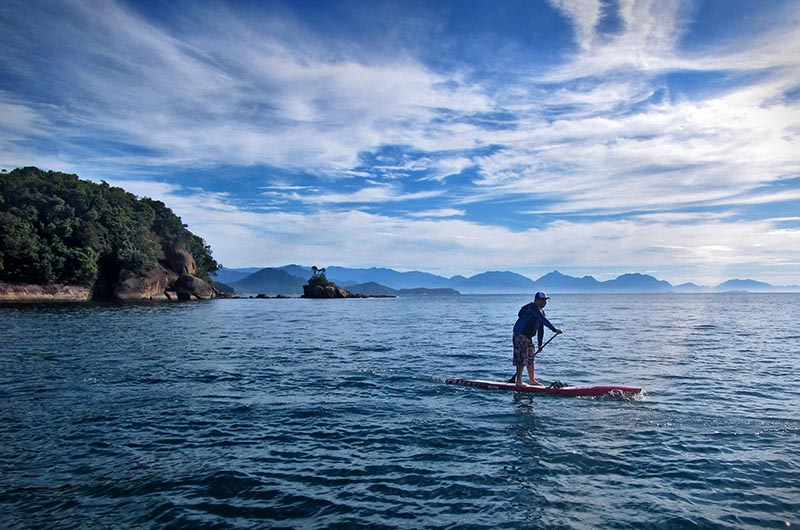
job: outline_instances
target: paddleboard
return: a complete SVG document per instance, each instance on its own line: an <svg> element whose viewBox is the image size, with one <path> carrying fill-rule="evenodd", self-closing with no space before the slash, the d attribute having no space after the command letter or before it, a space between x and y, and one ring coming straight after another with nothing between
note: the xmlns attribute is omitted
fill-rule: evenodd
<svg viewBox="0 0 800 530"><path fill-rule="evenodd" d="M519 386L514 383L500 382L480 380L471 380L460 378L448 378L445 382L449 384L499 390L508 390L517 392L534 393L570 397L592 397L603 396L608 394L615 395L627 395L639 393L643 390L637 387L614 385L591 385L565 386L560 388L544 386Z"/></svg>

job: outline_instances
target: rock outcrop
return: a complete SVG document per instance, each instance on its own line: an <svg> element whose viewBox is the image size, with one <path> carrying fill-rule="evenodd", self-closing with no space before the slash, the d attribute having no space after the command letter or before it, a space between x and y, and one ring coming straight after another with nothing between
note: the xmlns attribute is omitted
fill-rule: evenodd
<svg viewBox="0 0 800 530"><path fill-rule="evenodd" d="M20 284L0 282L0 302L85 302L92 299L94 289L99 289L101 298L109 298L122 302L131 302L153 300L204 300L226 296L198 277L192 275L196 270L195 259L184 249L173 249L166 253L156 269L144 274L125 269L121 270L116 280L109 285L99 284L95 286L63 285L58 284L50 285Z"/></svg>
<svg viewBox="0 0 800 530"><path fill-rule="evenodd" d="M124 302L150 300L206 300L214 298L219 294L210 284L186 272L179 273L171 268L167 268L162 265L145 276L123 269L120 274L118 282L113 286L113 295L116 300ZM183 256L176 266L183 270L194 270L194 260L188 252L182 250L177 256ZM184 259L184 254L190 259Z"/></svg>
<svg viewBox="0 0 800 530"><path fill-rule="evenodd" d="M307 284L303 286L304 293L302 298L325 299L335 299L361 297L359 295L355 295L340 287L335 285L309 285Z"/></svg>
<svg viewBox="0 0 800 530"><path fill-rule="evenodd" d="M170 286L177 294L178 299L183 300L197 299L206 300L214 298L215 293L211 285L196 277L188 274L183 274Z"/></svg>
<svg viewBox="0 0 800 530"><path fill-rule="evenodd" d="M114 298L119 301L166 300L205 300L214 298L221 294L208 283L193 275L197 272L196 262L192 254L184 249L177 247L170 241L162 240L160 252L158 256L159 264L155 270L145 274L137 274L124 269L120 272L118 280L112 288Z"/></svg>
<svg viewBox="0 0 800 530"><path fill-rule="evenodd" d="M182 274L194 275L197 269L194 257L186 250L178 248L171 244L164 244L164 253L170 269L179 275Z"/></svg>
<svg viewBox="0 0 800 530"><path fill-rule="evenodd" d="M120 273L118 282L113 289L113 295L116 300L125 302L145 300L160 299L165 296L165 292L168 286L168 280L167 275L164 269L160 267L146 276L140 275L124 268Z"/></svg>

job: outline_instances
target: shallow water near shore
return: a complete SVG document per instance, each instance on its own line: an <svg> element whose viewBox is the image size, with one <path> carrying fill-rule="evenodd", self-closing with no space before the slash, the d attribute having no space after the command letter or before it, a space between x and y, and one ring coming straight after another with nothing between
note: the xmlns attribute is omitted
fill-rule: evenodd
<svg viewBox="0 0 800 530"><path fill-rule="evenodd" d="M546 309L552 321L566 330L541 353L536 375L545 383L558 378L573 384L623 384L644 387L646 394L630 398L559 398L445 385L446 376L506 380L511 374L511 328L525 296L476 296L349 300L218 300L192 303L136 305L0 305L0 527L10 529L200 528L239 529L274 528L621 528L785 528L800 525L800 332L796 330L800 306L799 294L707 294L701 295L555 295Z"/></svg>

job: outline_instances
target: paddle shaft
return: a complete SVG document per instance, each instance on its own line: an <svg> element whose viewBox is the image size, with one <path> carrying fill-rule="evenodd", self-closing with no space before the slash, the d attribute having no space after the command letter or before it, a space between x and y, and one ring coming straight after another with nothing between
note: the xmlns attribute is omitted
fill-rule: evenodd
<svg viewBox="0 0 800 530"><path fill-rule="evenodd" d="M547 340L541 347L542 349L546 346L557 336L558 336L558 333L556 333ZM515 382L516 378L516 374L515 374L506 382L511 383Z"/></svg>

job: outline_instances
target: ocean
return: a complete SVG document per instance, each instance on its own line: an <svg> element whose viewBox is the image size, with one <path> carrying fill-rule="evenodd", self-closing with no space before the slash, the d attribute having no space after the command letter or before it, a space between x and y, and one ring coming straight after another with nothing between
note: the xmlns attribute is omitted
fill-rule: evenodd
<svg viewBox="0 0 800 530"><path fill-rule="evenodd" d="M644 394L627 398L560 398L446 385L444 379L451 376L504 380L511 376L511 328L527 296L457 296L338 300L215 300L203 302L120 305L0 305L0 526L5 529L246 529L279 528L322 529L521 529L784 529L800 525L800 294L731 294L681 295L554 295L547 307L548 318L566 331L540 353L536 376L545 383L559 379L572 384L621 384L644 387Z"/></svg>

